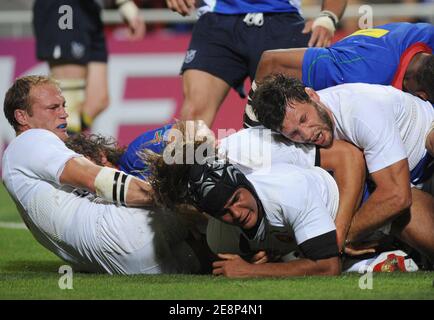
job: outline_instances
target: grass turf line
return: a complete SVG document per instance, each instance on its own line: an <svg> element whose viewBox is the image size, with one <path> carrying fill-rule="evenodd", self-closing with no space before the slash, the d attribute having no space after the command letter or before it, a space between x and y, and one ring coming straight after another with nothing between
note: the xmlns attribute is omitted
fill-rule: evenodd
<svg viewBox="0 0 434 320"><path fill-rule="evenodd" d="M201 300L206 299L216 300L223 299L385 299L434 299L433 272L420 272L408 274L374 274L372 290L361 290L358 285L360 274L348 274L338 277L303 277L288 279L269 278L265 279L248 279L238 280L209 276L177 275L152 275L118 276L87 274L74 274L72 290L60 290L58 284L59 277L58 268L65 263L40 245L27 230L16 230L0 228L0 299L166 299L170 300L193 299ZM15 222L21 221L15 207L2 185L0 191L0 221Z"/></svg>

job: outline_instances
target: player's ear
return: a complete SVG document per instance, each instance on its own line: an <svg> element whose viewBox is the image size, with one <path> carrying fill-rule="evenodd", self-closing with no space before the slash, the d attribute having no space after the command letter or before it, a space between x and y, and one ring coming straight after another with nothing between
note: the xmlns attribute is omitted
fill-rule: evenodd
<svg viewBox="0 0 434 320"><path fill-rule="evenodd" d="M307 87L306 86L305 91L311 99L312 100L315 102L319 102L320 101L320 97L319 96L314 89L310 88L311 87Z"/></svg>
<svg viewBox="0 0 434 320"><path fill-rule="evenodd" d="M22 126L26 126L28 123L28 114L26 110L18 109L17 108L14 112L14 116L17 122Z"/></svg>

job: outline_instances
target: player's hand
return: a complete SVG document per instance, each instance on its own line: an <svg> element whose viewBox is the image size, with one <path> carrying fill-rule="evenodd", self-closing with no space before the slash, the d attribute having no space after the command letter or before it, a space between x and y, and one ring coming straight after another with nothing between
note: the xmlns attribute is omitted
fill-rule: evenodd
<svg viewBox="0 0 434 320"><path fill-rule="evenodd" d="M212 266L213 268L213 275L221 275L232 278L242 278L252 276L252 273L251 273L253 265L249 263L242 259L239 255L231 254L218 254L218 258L223 259L218 261L213 262Z"/></svg>
<svg viewBox="0 0 434 320"><path fill-rule="evenodd" d="M146 32L146 27L145 23L143 19L139 14L135 18L130 21L128 21L129 29L128 40L132 41L136 41L142 39L144 36Z"/></svg>
<svg viewBox="0 0 434 320"><path fill-rule="evenodd" d="M185 135L186 141L203 141L210 144L215 147L216 143L215 133L209 128L203 120L185 120L185 126L186 130Z"/></svg>
<svg viewBox="0 0 434 320"><path fill-rule="evenodd" d="M331 44L334 34L334 33L326 28L321 26L316 26L312 31L312 26L313 22L314 21L311 20L307 21L303 30L302 29L302 33L307 33L312 32L312 33L311 37L308 43L308 47L329 47Z"/></svg>
<svg viewBox="0 0 434 320"><path fill-rule="evenodd" d="M253 264L260 264L267 263L269 259L268 258L267 253L264 251L259 251L251 258L250 262Z"/></svg>
<svg viewBox="0 0 434 320"><path fill-rule="evenodd" d="M183 16L185 16L190 15L195 8L195 0L166 0L166 4L169 9L173 11L177 12Z"/></svg>
<svg viewBox="0 0 434 320"><path fill-rule="evenodd" d="M366 243L361 246L349 245L345 247L344 251L347 255L354 256L358 256L371 253L375 253L377 249L374 249L378 246L378 242L372 242L370 243Z"/></svg>

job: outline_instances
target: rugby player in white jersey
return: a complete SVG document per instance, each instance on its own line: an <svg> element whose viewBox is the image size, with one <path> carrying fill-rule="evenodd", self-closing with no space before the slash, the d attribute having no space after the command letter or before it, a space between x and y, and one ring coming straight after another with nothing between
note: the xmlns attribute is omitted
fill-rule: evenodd
<svg viewBox="0 0 434 320"><path fill-rule="evenodd" d="M359 206L363 193L365 178L365 163L363 154L358 148L344 141L340 141L334 144L332 148L326 149L313 146L294 143L284 138L279 134L262 126L258 126L253 128L243 129L221 140L219 144L219 152L221 156L226 158L245 174L249 174L260 169L265 174L267 169L280 163L295 165L304 168L312 168L316 166L332 172L339 190L339 207L335 220L339 250L344 250L344 242L354 214ZM347 254L362 254L373 250L365 250L357 251L347 248Z"/></svg>
<svg viewBox="0 0 434 320"><path fill-rule="evenodd" d="M340 271L339 251L336 238L336 230L334 222L339 202L339 193L336 183L328 172L318 167L302 168L286 163L279 163L265 169L256 171L246 176L233 165L225 160L206 161L202 164L167 164L161 157L154 154L151 165L153 174L151 180L155 191L155 195L159 202L169 207L183 203L192 204L199 210L229 225L229 233L224 227L224 223L214 223L207 229L207 238L210 248L219 255L220 260L213 263L213 274L231 277L249 277L319 275L338 275ZM287 255L298 247L302 255L300 259L282 262L281 257ZM262 257L256 252L263 253Z"/></svg>
<svg viewBox="0 0 434 320"><path fill-rule="evenodd" d="M295 142L313 144L327 148L333 144L334 138L349 141L363 150L370 175L376 187L372 194L355 215L347 238L348 242L356 241L373 231L393 221L397 227L395 231L402 239L430 258L434 258L434 204L433 196L411 187L411 183L418 184L432 176L432 152L429 148L434 136L432 125L434 118L434 110L431 104L416 97L388 86L361 84L345 84L318 91L307 88L298 80L279 74L268 78L256 91L252 101L253 108L260 122L267 127L280 132L284 136Z"/></svg>
<svg viewBox="0 0 434 320"><path fill-rule="evenodd" d="M41 76L27 76L16 80L6 94L4 105L5 116L16 131L17 136L9 145L4 153L2 165L2 178L25 223L34 236L42 245L73 266L76 271L97 272L106 272L112 274L164 273L175 272L191 273L200 271L199 262L186 240L188 232L174 215L167 212L153 212L149 210L129 207L145 207L154 203L150 185L145 182L111 168L98 166L65 146L67 118L65 101L57 84L48 78Z"/></svg>
<svg viewBox="0 0 434 320"><path fill-rule="evenodd" d="M261 127L257 127L238 131L217 142L219 146L219 152L245 174L268 167L276 163L284 163L311 168L315 166L331 171L340 191L339 209L336 219L338 243L340 249L343 249L345 238L354 213L359 206L361 193L365 178L365 163L362 152L357 148L343 140L334 144L332 148L326 149L292 143L271 130ZM185 129L189 129L196 140L201 140L206 137L207 141L214 141L214 134L201 121L189 122L180 121L154 130L144 132L131 142L127 148L121 147L114 141L99 135L80 135L69 138L65 143L69 148L85 156L97 164L111 163L126 173L135 175L140 178L146 180L149 173L148 164L139 156L145 149L160 154L164 153L165 148L173 139L177 140L182 136ZM347 249L348 253L355 254L355 250ZM358 254L366 253L365 249L358 252Z"/></svg>

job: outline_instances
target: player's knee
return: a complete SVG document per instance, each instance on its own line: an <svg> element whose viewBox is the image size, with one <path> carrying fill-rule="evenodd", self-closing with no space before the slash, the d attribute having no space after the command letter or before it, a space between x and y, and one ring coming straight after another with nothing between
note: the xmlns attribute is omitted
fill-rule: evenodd
<svg viewBox="0 0 434 320"><path fill-rule="evenodd" d="M184 113L188 114L188 118L191 119L203 119L206 114L210 112L213 108L212 105L207 103L206 97L205 97L201 95L186 95L185 97L184 104L183 109L184 107Z"/></svg>
<svg viewBox="0 0 434 320"><path fill-rule="evenodd" d="M85 108L84 108L86 111L94 116L98 115L101 112L105 110L109 106L110 100L108 93L104 92L100 92L102 93L94 93L96 94L91 93L91 95L87 97L85 104L86 104Z"/></svg>
<svg viewBox="0 0 434 320"><path fill-rule="evenodd" d="M107 92L100 97L98 105L99 107L99 111L103 111L108 108L110 102L110 98Z"/></svg>

